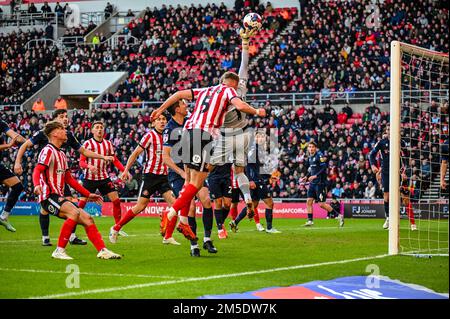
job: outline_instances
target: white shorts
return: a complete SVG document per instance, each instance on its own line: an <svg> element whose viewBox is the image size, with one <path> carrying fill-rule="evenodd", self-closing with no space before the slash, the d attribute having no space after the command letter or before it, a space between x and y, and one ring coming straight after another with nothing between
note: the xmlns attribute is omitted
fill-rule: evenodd
<svg viewBox="0 0 450 319"><path fill-rule="evenodd" d="M240 132L234 135L230 134L221 135L214 141L214 149L213 154L210 160L210 164L215 166L218 165L223 165L229 163L235 164L237 166L242 167L246 166L249 148L250 132L248 131L238 131Z"/></svg>

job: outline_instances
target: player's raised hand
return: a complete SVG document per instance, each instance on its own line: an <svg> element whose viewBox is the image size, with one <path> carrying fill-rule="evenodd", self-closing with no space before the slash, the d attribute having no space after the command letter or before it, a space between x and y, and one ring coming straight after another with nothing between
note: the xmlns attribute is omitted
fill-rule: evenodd
<svg viewBox="0 0 450 319"><path fill-rule="evenodd" d="M159 116L163 113L157 110L155 110L151 113L150 120L152 122L158 118L159 118Z"/></svg>
<svg viewBox="0 0 450 319"><path fill-rule="evenodd" d="M35 186L34 190L34 194L38 195L42 195L42 188L39 184L38 186Z"/></svg>
<svg viewBox="0 0 450 319"><path fill-rule="evenodd" d="M100 205L103 203L103 199L102 196L94 193L90 193L87 199L89 202L93 202Z"/></svg>

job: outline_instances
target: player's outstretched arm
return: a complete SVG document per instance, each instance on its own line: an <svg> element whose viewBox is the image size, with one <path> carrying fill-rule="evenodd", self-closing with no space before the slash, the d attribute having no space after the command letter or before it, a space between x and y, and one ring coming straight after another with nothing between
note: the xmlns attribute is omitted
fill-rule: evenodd
<svg viewBox="0 0 450 319"><path fill-rule="evenodd" d="M371 166L372 171L376 174L378 171L378 169L376 165L376 156L380 148L380 142L379 142L377 143L376 143L375 147L370 151L369 156L369 162Z"/></svg>
<svg viewBox="0 0 450 319"><path fill-rule="evenodd" d="M24 155L27 149L33 146L33 142L29 139L28 139L21 145L17 153L14 166L14 173L18 175L20 175L23 173L22 162L23 155Z"/></svg>
<svg viewBox="0 0 450 319"><path fill-rule="evenodd" d="M12 131L11 129L6 132L6 135L12 139L17 143L21 143L21 144L26 142L26 139L22 136L13 130Z"/></svg>
<svg viewBox="0 0 450 319"><path fill-rule="evenodd" d="M144 151L144 148L140 145L135 148L135 149L128 159L128 160L125 167L123 172L120 174L119 178L126 181L130 176L129 172L131 168L140 154Z"/></svg>
<svg viewBox="0 0 450 319"><path fill-rule="evenodd" d="M8 143L0 144L0 151L2 151L10 148L14 146L16 142L16 139L14 138L12 139L10 139L10 141Z"/></svg>
<svg viewBox="0 0 450 319"><path fill-rule="evenodd" d="M188 89L190 90L182 90L178 91L172 95L157 109L152 112L150 120L153 121L161 115L168 107L181 100L184 99L192 100L193 99L193 95L192 90Z"/></svg>
<svg viewBox="0 0 450 319"><path fill-rule="evenodd" d="M252 115L256 115L260 117L264 117L266 116L266 112L264 108L255 109L247 103L245 102L241 99L237 97L231 99L230 103L235 106L236 109L242 112Z"/></svg>

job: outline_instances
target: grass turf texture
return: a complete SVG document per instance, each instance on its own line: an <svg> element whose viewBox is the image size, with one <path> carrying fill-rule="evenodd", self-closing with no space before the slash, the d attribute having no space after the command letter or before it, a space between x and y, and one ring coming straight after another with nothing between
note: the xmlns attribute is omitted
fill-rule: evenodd
<svg viewBox="0 0 450 319"><path fill-rule="evenodd" d="M68 246L67 252L75 260L65 261L51 259L51 254L55 247L41 247L38 216L12 216L10 220L17 230L15 234L0 228L0 298L26 298L63 294L62 298L196 298L203 295L243 292L274 286L286 286L318 280L328 280L339 277L370 274L365 269L370 264L378 265L381 275L409 283L419 284L439 292L449 293L449 257L417 258L406 256L396 256L354 262L231 277L182 282L187 279L264 270L285 267L314 264L381 255L387 252L388 232L382 229L383 220L364 220L348 219L343 229L338 229L336 220L317 220L312 228L303 227L304 220L292 219L277 219L274 224L281 234L260 233L256 231L254 221L242 220L238 234L229 232L229 239L218 240L215 228L212 239L219 251L215 256L202 249L202 258L189 257L190 247L189 242L176 232L174 236L182 246L164 245L158 231L159 219L137 218L123 229L131 236L127 238L120 237L117 245L110 244L107 238L108 231L113 222L112 218L96 218L96 222L108 248L125 256L122 260L99 260L91 243L86 246ZM80 272L80 288L66 288L66 266L70 264L78 265ZM57 243L61 220L51 217L50 232L53 245ZM114 288L141 284L145 287L114 291ZM77 234L86 240L84 229L78 225ZM202 222L198 219L198 229L203 230ZM97 289L107 289L94 293L88 291ZM202 238L203 232L199 230L199 237Z"/></svg>

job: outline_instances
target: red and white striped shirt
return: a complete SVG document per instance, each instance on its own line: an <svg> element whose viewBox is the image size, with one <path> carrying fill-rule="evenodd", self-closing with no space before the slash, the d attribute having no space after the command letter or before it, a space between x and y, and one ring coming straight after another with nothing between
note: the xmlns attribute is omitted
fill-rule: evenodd
<svg viewBox="0 0 450 319"><path fill-rule="evenodd" d="M168 169L167 165L163 161L163 141L162 134L154 129L144 135L139 144L146 152L146 161L143 173L149 173L159 175L168 175Z"/></svg>
<svg viewBox="0 0 450 319"><path fill-rule="evenodd" d="M107 169L110 164L104 160L91 158L86 158L86 164L94 166L97 168L97 172L95 173L88 169L89 168L84 169L85 179L90 180L103 180L109 177ZM86 149L105 156L114 156L115 152L113 144L108 140L104 139L100 142L92 138L83 143L83 147Z"/></svg>
<svg viewBox="0 0 450 319"><path fill-rule="evenodd" d="M47 166L45 170L40 176L39 184L42 188L42 193L39 197L39 202L46 200L50 194L56 194L60 196L64 197L65 175L66 172L69 168L67 162L67 158L64 152L59 149L51 144L47 144L41 151L38 158L38 163Z"/></svg>
<svg viewBox="0 0 450 319"><path fill-rule="evenodd" d="M216 135L216 130L222 126L226 114L231 100L238 96L235 89L222 84L216 86L197 89L193 89L192 92L193 97L196 101L194 109L191 115L185 125L185 129L200 129L208 132L212 135Z"/></svg>

